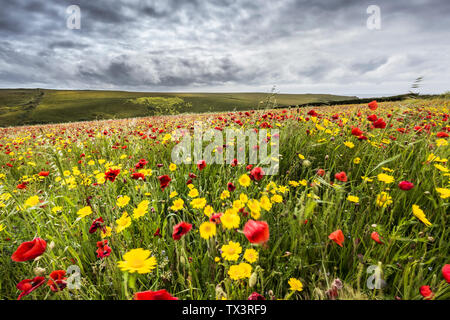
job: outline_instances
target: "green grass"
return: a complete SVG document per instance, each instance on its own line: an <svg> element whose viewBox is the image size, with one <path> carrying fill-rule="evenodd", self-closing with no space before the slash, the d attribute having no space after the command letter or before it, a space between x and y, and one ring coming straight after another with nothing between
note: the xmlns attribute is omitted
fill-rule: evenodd
<svg viewBox="0 0 450 320"><path fill-rule="evenodd" d="M264 105L259 102L265 102L269 95L262 93L158 93L111 91L78 91L31 89L0 89L0 126L16 126L20 125L54 123L107 119L116 119L147 116L152 114L144 107L128 101L140 97L178 97L193 105L187 110L178 110L182 113L194 113L236 111L254 109ZM278 105L297 105L301 103L347 100L352 97L321 94L279 94L275 97Z"/></svg>

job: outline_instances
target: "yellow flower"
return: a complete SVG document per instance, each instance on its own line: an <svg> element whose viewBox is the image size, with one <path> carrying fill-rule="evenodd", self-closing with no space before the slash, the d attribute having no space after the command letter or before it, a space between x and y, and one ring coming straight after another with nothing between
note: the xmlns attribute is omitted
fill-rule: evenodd
<svg viewBox="0 0 450 320"><path fill-rule="evenodd" d="M235 200L234 202L233 200L233 208L237 209L238 210L239 210L244 207L245 207L245 204L239 200Z"/></svg>
<svg viewBox="0 0 450 320"><path fill-rule="evenodd" d="M436 188L436 190L439 194L440 192L440 197L443 199L449 198L450 196L450 189L442 188Z"/></svg>
<svg viewBox="0 0 450 320"><path fill-rule="evenodd" d="M195 186L191 183L188 185L187 186L190 190L194 188Z"/></svg>
<svg viewBox="0 0 450 320"><path fill-rule="evenodd" d="M126 253L123 257L124 261L118 261L118 266L122 271L126 271L131 273L138 272L139 274L143 274L151 272L156 266L156 257L150 257L151 251L140 248L137 249L133 249Z"/></svg>
<svg viewBox="0 0 450 320"><path fill-rule="evenodd" d="M236 261L239 257L240 253L242 252L242 248L238 242L229 241L228 245L223 245L221 248L222 254L221 254L224 259L230 261Z"/></svg>
<svg viewBox="0 0 450 320"><path fill-rule="evenodd" d="M79 209L77 213L80 218L83 218L91 214L92 214L92 210L90 206L86 206L86 207Z"/></svg>
<svg viewBox="0 0 450 320"><path fill-rule="evenodd" d="M116 204L117 206L121 208L125 206L129 203L130 199L130 197L129 197L125 195L126 196L122 196L117 199Z"/></svg>
<svg viewBox="0 0 450 320"><path fill-rule="evenodd" d="M440 139L436 140L436 143L437 147L446 146L448 145L448 142L444 139Z"/></svg>
<svg viewBox="0 0 450 320"><path fill-rule="evenodd" d="M389 194L385 192L381 192L381 193L377 195L376 202L376 204L380 207L386 207L392 203L392 198Z"/></svg>
<svg viewBox="0 0 450 320"><path fill-rule="evenodd" d="M147 208L144 206L138 206L137 208L133 209L133 219L138 219L145 215L147 212Z"/></svg>
<svg viewBox="0 0 450 320"><path fill-rule="evenodd" d="M355 145L353 145L355 144L349 141L345 141L347 142L344 142L344 145L349 148L351 149L354 148Z"/></svg>
<svg viewBox="0 0 450 320"><path fill-rule="evenodd" d="M177 167L176 164L172 163L169 165L169 170L173 172L174 171L175 171Z"/></svg>
<svg viewBox="0 0 450 320"><path fill-rule="evenodd" d="M52 212L55 214L62 211L63 208L61 206L57 206L53 208L52 207Z"/></svg>
<svg viewBox="0 0 450 320"><path fill-rule="evenodd" d="M199 196L199 193L197 189L195 188L194 188L190 190L188 194L188 195L190 198L194 198Z"/></svg>
<svg viewBox="0 0 450 320"><path fill-rule="evenodd" d="M190 203L193 208L198 209L203 209L205 207L206 203L206 199L204 198L194 198Z"/></svg>
<svg viewBox="0 0 450 320"><path fill-rule="evenodd" d="M390 173L394 172L394 170L389 168L383 167L382 166L382 170L389 172L392 172Z"/></svg>
<svg viewBox="0 0 450 320"><path fill-rule="evenodd" d="M106 226L104 230L103 228L101 231L101 236L102 238L109 237L111 236L112 232L112 228L108 226Z"/></svg>
<svg viewBox="0 0 450 320"><path fill-rule="evenodd" d="M395 181L395 180L392 176L382 173L377 175L378 180L387 184L389 184Z"/></svg>
<svg viewBox="0 0 450 320"><path fill-rule="evenodd" d="M359 157L357 157L353 159L353 163L355 164L359 164L361 160Z"/></svg>
<svg viewBox="0 0 450 320"><path fill-rule="evenodd" d="M274 195L271 197L271 201L275 203L280 203L284 200L283 199L281 195Z"/></svg>
<svg viewBox="0 0 450 320"><path fill-rule="evenodd" d="M123 212L122 216L118 219L116 221L117 226L116 228L116 232L119 233L120 233L125 229L131 225L131 219L128 214L127 212Z"/></svg>
<svg viewBox="0 0 450 320"><path fill-rule="evenodd" d="M264 195L264 196L261 197L259 203L260 201L260 205L264 210L269 211L271 210L272 206L272 204L268 197Z"/></svg>
<svg viewBox="0 0 450 320"><path fill-rule="evenodd" d="M173 204L170 208L171 210L176 211L182 210L184 206L184 202L183 199L177 198L179 199L174 200Z"/></svg>
<svg viewBox="0 0 450 320"><path fill-rule="evenodd" d="M214 261L217 263L220 262L220 257L215 257Z"/></svg>
<svg viewBox="0 0 450 320"><path fill-rule="evenodd" d="M300 280L299 280L295 278L290 278L288 282L288 283L290 286L290 290L295 291L302 291L303 289L303 285Z"/></svg>
<svg viewBox="0 0 450 320"><path fill-rule="evenodd" d="M242 203L246 203L248 202L248 198L246 194L242 193L241 193L239 197L239 199Z"/></svg>
<svg viewBox="0 0 450 320"><path fill-rule="evenodd" d="M232 280L239 280L243 279L250 278L251 274L252 268L248 263L242 262L238 265L235 265L231 266L228 272L228 274Z"/></svg>
<svg viewBox="0 0 450 320"><path fill-rule="evenodd" d="M6 229L6 227L2 224L0 224L0 232Z"/></svg>
<svg viewBox="0 0 450 320"><path fill-rule="evenodd" d="M295 181L289 181L289 185L293 186L294 187L300 186L299 185L299 183Z"/></svg>
<svg viewBox="0 0 450 320"><path fill-rule="evenodd" d="M37 196L32 196L28 198L25 202L25 207L33 207L37 205L38 203L39 205L39 197Z"/></svg>
<svg viewBox="0 0 450 320"><path fill-rule="evenodd" d="M370 178L366 176L362 176L361 179L365 182L373 182L373 179Z"/></svg>
<svg viewBox="0 0 450 320"><path fill-rule="evenodd" d="M209 217L214 213L214 209L209 205L207 205L204 209L204 214L208 217Z"/></svg>
<svg viewBox="0 0 450 320"><path fill-rule="evenodd" d="M304 160L305 158L302 154L298 154L299 159Z"/></svg>
<svg viewBox="0 0 450 320"><path fill-rule="evenodd" d="M300 184L303 186L307 186L307 180L303 179L304 180L299 181L299 185Z"/></svg>
<svg viewBox="0 0 450 320"><path fill-rule="evenodd" d="M425 213L421 210L419 206L414 204L412 207L413 212L414 216L415 216L427 226L429 226L432 224L426 217Z"/></svg>
<svg viewBox="0 0 450 320"><path fill-rule="evenodd" d="M255 219L259 219L261 210L260 208L261 208L259 201L255 199L250 199L247 203L247 205L253 218Z"/></svg>
<svg viewBox="0 0 450 320"><path fill-rule="evenodd" d="M347 200L351 202L358 203L359 201L359 197L351 195L348 195Z"/></svg>
<svg viewBox="0 0 450 320"><path fill-rule="evenodd" d="M200 225L199 230L201 238L208 240L211 236L212 237L216 235L216 224L215 224L212 222L206 221L208 222L204 222Z"/></svg>
<svg viewBox="0 0 450 320"><path fill-rule="evenodd" d="M173 191L171 192L169 197L172 198L176 197L178 195L177 191Z"/></svg>
<svg viewBox="0 0 450 320"><path fill-rule="evenodd" d="M223 226L227 229L234 229L239 227L240 223L240 218L238 214L233 210L227 210L220 218L220 220Z"/></svg>
<svg viewBox="0 0 450 320"><path fill-rule="evenodd" d="M220 198L222 200L224 200L230 197L230 192L227 190L225 190L221 193Z"/></svg>
<svg viewBox="0 0 450 320"><path fill-rule="evenodd" d="M448 171L450 170L445 167L439 164L434 164L434 167L441 171L447 173L445 172L450 172Z"/></svg>
<svg viewBox="0 0 450 320"><path fill-rule="evenodd" d="M259 256L257 251L253 249L246 249L244 253L243 258L250 263L253 263L257 261Z"/></svg>
<svg viewBox="0 0 450 320"><path fill-rule="evenodd" d="M249 186L251 181L250 177L246 174L242 174L238 180L239 184L244 187L248 187Z"/></svg>

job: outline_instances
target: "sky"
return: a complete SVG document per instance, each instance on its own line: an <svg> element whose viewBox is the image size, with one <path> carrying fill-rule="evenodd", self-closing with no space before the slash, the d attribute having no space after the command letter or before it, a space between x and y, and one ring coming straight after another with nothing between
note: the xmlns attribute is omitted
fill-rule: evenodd
<svg viewBox="0 0 450 320"><path fill-rule="evenodd" d="M0 88L38 88L145 91L206 92L268 92L275 86L278 93L324 93L348 95L383 95L407 93L416 77L423 76L420 93L440 93L450 90L450 0L391 0L387 1L317 0L158 0L0 0ZM80 8L80 19L76 20L68 7L75 5ZM370 4L379 7L379 21L373 11L366 12Z"/></svg>

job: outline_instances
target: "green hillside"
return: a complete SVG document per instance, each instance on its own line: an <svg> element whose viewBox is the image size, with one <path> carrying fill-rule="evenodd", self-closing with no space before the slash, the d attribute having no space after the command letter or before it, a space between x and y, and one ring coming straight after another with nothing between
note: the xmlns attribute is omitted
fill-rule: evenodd
<svg viewBox="0 0 450 320"><path fill-rule="evenodd" d="M132 101L141 97L161 97L166 98L177 97L183 100L188 107L181 107L178 112L187 113L217 112L253 109L264 106L270 95L263 93L160 93L113 91L79 91L32 89L0 89L0 127L34 124L68 122L101 119L137 117L155 114L151 109ZM318 102L347 100L355 97L329 95L321 94L277 94L274 98L278 105L295 105L313 102Z"/></svg>

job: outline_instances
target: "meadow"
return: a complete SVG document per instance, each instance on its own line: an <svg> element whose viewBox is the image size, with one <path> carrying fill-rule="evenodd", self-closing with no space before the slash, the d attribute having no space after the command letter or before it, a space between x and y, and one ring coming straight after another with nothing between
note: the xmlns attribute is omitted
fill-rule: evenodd
<svg viewBox="0 0 450 320"><path fill-rule="evenodd" d="M158 115L153 108L148 108L144 105L134 104L133 100L145 97L176 98L182 99L185 103L177 109L177 113L193 113L239 111L252 109L258 107L266 107L271 96L264 93L167 93L145 92L109 91L68 90L27 89L0 89L0 127L12 126L83 121L109 119L117 119ZM340 96L324 94L276 94L276 101L280 105L296 105L305 103L347 100L357 97ZM271 100L272 106L275 101Z"/></svg>
<svg viewBox="0 0 450 320"><path fill-rule="evenodd" d="M163 116L4 128L0 129L0 264L0 299L6 299L280 299L299 300L322 299L450 299L449 217L450 175L448 165L449 99L415 100L406 101L295 109L272 109ZM171 152L178 141L173 131L181 128L191 132L195 120L214 130L235 129L268 129L267 145L279 138L279 175L265 175L259 164L238 163L218 165L201 162L175 165L171 160ZM216 146L214 153L235 146ZM270 134L271 129L279 129L279 135Z"/></svg>

